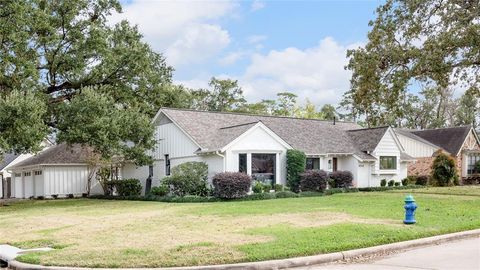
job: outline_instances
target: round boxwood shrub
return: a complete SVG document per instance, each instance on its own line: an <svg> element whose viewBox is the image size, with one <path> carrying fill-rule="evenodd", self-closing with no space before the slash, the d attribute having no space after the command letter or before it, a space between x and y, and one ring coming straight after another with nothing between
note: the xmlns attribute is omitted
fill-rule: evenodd
<svg viewBox="0 0 480 270"><path fill-rule="evenodd" d="M263 191L263 184L261 182L255 181L253 185L252 184L252 189L253 193L262 193Z"/></svg>
<svg viewBox="0 0 480 270"><path fill-rule="evenodd" d="M213 177L212 182L214 189L214 196L219 198L228 199L241 198L246 196L250 188L252 180L250 176L246 174L238 172L225 172L223 173L218 173Z"/></svg>
<svg viewBox="0 0 480 270"><path fill-rule="evenodd" d="M381 187L385 187L387 184L387 180L385 179L381 179L380 184Z"/></svg>
<svg viewBox="0 0 480 270"><path fill-rule="evenodd" d="M429 177L425 175L419 175L421 176L416 176L416 180L415 184L418 185L426 186L428 182Z"/></svg>
<svg viewBox="0 0 480 270"><path fill-rule="evenodd" d="M352 186L353 178L353 174L349 171L334 171L336 172L332 172L329 174L329 178L332 179L333 187L336 188L347 188L351 186Z"/></svg>
<svg viewBox="0 0 480 270"><path fill-rule="evenodd" d="M300 187L301 191L310 191L323 192L326 188L328 179L328 175L325 171L321 170L309 170L300 175L301 180L300 181Z"/></svg>
<svg viewBox="0 0 480 270"><path fill-rule="evenodd" d="M393 179L388 181L388 186L390 187L394 186L395 181Z"/></svg>
<svg viewBox="0 0 480 270"><path fill-rule="evenodd" d="M207 196L209 191L208 190L207 180L208 174L208 165L203 162L186 162L174 167L170 176L164 178L162 181L163 184L169 187L170 191L173 195L180 196L192 195L199 196Z"/></svg>
<svg viewBox="0 0 480 270"><path fill-rule="evenodd" d="M125 179L123 180L113 180L108 184L110 184L114 187L116 191L119 196L132 196L139 195L141 194L142 186L139 180L137 179Z"/></svg>

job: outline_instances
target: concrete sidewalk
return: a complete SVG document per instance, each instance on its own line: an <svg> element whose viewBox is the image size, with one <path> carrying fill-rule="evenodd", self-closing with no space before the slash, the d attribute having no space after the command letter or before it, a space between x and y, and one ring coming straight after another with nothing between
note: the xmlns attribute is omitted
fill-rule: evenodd
<svg viewBox="0 0 480 270"><path fill-rule="evenodd" d="M466 239L430 246L417 248L385 257L366 262L346 264L338 263L327 265L312 266L308 267L291 268L297 270L358 270L416 270L420 269L439 270L480 270L480 237Z"/></svg>

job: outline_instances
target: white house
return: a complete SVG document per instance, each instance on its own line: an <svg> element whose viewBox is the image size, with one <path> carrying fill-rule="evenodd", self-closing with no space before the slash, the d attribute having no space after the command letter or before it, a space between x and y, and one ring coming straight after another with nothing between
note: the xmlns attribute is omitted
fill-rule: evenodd
<svg viewBox="0 0 480 270"><path fill-rule="evenodd" d="M31 198L44 197L48 198L54 195L61 197L65 197L72 193L75 196L80 196L87 191L89 172L88 159L91 155L91 151L86 148L79 145L69 146L65 144L58 144L50 147L37 154L9 167L12 177L10 188L11 192L9 197L20 198ZM91 184L91 194L103 194L103 190L94 177Z"/></svg>
<svg viewBox="0 0 480 270"><path fill-rule="evenodd" d="M210 179L216 172L235 171L245 172L260 181L286 184L286 153L288 149L299 149L307 154L307 169L321 169L327 171L346 170L351 171L354 177L354 185L358 187L379 186L382 179L399 181L407 176L407 164L413 158L406 154L395 133L390 127L363 129L353 122L341 122L285 117L252 115L236 113L212 112L177 109L161 109L153 119L157 144L152 154L154 159L153 170L153 185L157 185L162 178L169 175L172 167L187 161L202 161L208 164ZM136 167L132 164L126 164L122 170L122 177L129 178L147 179L149 172L149 167Z"/></svg>

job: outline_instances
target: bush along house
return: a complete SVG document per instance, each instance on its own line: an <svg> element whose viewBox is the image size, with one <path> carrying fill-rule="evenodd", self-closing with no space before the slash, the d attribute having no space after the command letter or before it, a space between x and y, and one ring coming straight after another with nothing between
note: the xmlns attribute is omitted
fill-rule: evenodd
<svg viewBox="0 0 480 270"><path fill-rule="evenodd" d="M405 150L408 154L416 159L416 161L408 165L408 175L430 175L433 161L435 157L435 153L439 150L452 156L455 160L459 179L466 180L473 177L478 177L479 172L476 164L480 162L480 142L477 132L470 126L435 129L419 130L394 129Z"/></svg>
<svg viewBox="0 0 480 270"><path fill-rule="evenodd" d="M286 117L253 115L236 113L215 112L162 108L153 119L157 144L151 155L154 159L153 167L137 167L133 164L125 164L122 169L122 177L129 178L146 179L153 168L153 186L158 185L162 178L169 175L174 166L191 161L200 161L208 164L209 180L218 172L242 172L252 176L257 181L273 184L286 184L286 153L288 149L296 149L304 152L307 157L306 169L320 169L328 172L339 171L350 171L353 175L353 184L358 187L379 186L381 179L392 179L398 182L407 176L408 165L414 159L406 153L392 128L386 127L363 129L355 123L349 122L317 120Z"/></svg>

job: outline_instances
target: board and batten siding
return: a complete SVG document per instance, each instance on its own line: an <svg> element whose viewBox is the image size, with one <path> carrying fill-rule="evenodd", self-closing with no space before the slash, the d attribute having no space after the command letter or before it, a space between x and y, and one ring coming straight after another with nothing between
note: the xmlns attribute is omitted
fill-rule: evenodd
<svg viewBox="0 0 480 270"><path fill-rule="evenodd" d="M373 152L373 156L377 157L378 160L375 163L375 172L373 173L380 174L397 174L400 169L400 155L401 151L394 138L390 128L384 135L378 144ZM397 163L396 170L380 170L380 160L379 162L381 156L397 156Z"/></svg>
<svg viewBox="0 0 480 270"><path fill-rule="evenodd" d="M155 138L157 142L154 151L153 156L155 160L164 160L164 155L168 154L170 158L194 156L194 152L198 150L199 148L194 142L177 127L174 123L170 122L171 123L163 123L155 127Z"/></svg>
<svg viewBox="0 0 480 270"><path fill-rule="evenodd" d="M436 150L437 151L439 148L430 145L410 138L401 134L397 134L397 137L404 148L406 153L415 158L428 157L432 157L432 156Z"/></svg>
<svg viewBox="0 0 480 270"><path fill-rule="evenodd" d="M88 166L52 166L50 167L45 167L43 171L44 187L44 196L58 195L62 196L70 194L74 194L78 195L84 193L86 193L88 177Z"/></svg>

